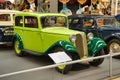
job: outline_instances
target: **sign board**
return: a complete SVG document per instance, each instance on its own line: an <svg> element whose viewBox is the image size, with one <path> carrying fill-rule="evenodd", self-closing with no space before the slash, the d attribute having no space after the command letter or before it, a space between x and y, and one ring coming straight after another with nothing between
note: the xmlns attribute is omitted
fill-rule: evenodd
<svg viewBox="0 0 120 80"><path fill-rule="evenodd" d="M65 52L56 52L58 53L54 53L48 54L52 60L56 63L60 63L69 61L73 61L72 60Z"/></svg>

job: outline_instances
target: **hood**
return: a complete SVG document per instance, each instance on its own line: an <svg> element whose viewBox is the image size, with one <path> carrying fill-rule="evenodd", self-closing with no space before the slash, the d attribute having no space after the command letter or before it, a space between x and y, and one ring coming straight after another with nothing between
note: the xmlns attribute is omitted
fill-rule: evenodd
<svg viewBox="0 0 120 80"><path fill-rule="evenodd" d="M74 34L79 34L77 33L81 34L84 34L84 32L80 31L72 30L67 28L59 27L53 27L51 28L46 28L42 30L43 32L50 33L61 34L65 35Z"/></svg>

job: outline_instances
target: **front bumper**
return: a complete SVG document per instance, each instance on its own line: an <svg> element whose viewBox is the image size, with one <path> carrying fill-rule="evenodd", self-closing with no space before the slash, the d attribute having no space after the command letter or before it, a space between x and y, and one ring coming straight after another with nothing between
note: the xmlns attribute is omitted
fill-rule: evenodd
<svg viewBox="0 0 120 80"><path fill-rule="evenodd" d="M11 45L13 43L11 42L0 42L0 45Z"/></svg>

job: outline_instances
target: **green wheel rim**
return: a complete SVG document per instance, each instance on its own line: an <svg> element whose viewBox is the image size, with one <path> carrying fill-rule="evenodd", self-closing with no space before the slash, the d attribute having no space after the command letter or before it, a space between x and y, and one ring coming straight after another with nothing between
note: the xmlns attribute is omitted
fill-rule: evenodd
<svg viewBox="0 0 120 80"><path fill-rule="evenodd" d="M67 65L62 65L58 66L59 69L63 70L66 66Z"/></svg>
<svg viewBox="0 0 120 80"><path fill-rule="evenodd" d="M17 54L20 54L21 51L19 47L19 42L17 41L15 41L15 50Z"/></svg>

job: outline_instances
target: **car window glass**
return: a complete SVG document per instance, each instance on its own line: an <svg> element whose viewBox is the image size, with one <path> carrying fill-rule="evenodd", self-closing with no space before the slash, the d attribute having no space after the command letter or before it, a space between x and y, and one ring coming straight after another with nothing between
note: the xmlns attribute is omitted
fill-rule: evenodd
<svg viewBox="0 0 120 80"><path fill-rule="evenodd" d="M25 23L25 27L34 28L38 28L37 18L35 17L29 16L25 16L25 21L24 19Z"/></svg>
<svg viewBox="0 0 120 80"><path fill-rule="evenodd" d="M71 23L72 19L70 19L68 20L69 24Z"/></svg>
<svg viewBox="0 0 120 80"><path fill-rule="evenodd" d="M98 18L97 21L97 25L100 27L117 27L117 23L118 24L116 20L113 18Z"/></svg>
<svg viewBox="0 0 120 80"><path fill-rule="evenodd" d="M83 22L81 18L73 18L70 24L70 28L76 28L74 29L79 28L83 27Z"/></svg>
<svg viewBox="0 0 120 80"><path fill-rule="evenodd" d="M90 18L87 18L83 20L83 23L84 27L93 27L94 25L94 20Z"/></svg>
<svg viewBox="0 0 120 80"><path fill-rule="evenodd" d="M22 16L17 16L15 19L15 26L17 26L22 27L23 25L23 21Z"/></svg>
<svg viewBox="0 0 120 80"><path fill-rule="evenodd" d="M0 21L10 21L11 20L10 15L11 14L0 14Z"/></svg>
<svg viewBox="0 0 120 80"><path fill-rule="evenodd" d="M79 24L79 19L74 19L72 23L72 25L76 25L75 26Z"/></svg>
<svg viewBox="0 0 120 80"><path fill-rule="evenodd" d="M41 17L40 19L42 27L42 28L55 27L67 27L67 23L66 20L67 22L66 17L60 16L47 16L45 17Z"/></svg>

